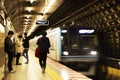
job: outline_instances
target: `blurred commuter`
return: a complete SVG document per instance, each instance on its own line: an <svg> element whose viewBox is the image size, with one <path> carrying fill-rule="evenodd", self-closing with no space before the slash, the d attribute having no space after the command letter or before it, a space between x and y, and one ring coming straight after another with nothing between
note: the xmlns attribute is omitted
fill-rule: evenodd
<svg viewBox="0 0 120 80"><path fill-rule="evenodd" d="M14 34L14 32L13 31L9 31L8 34L9 35L5 38L4 45L5 51L8 55L8 68L11 73L14 73L15 72L12 67L12 63L14 55L14 47L13 43L11 39Z"/></svg>
<svg viewBox="0 0 120 80"><path fill-rule="evenodd" d="M48 32L43 32L42 35L42 37L38 39L37 44L39 46L40 50L39 62L42 69L43 74L44 73L46 68L46 63L47 57L47 53L49 53L49 51L50 43L49 38L46 37L47 33Z"/></svg>
<svg viewBox="0 0 120 80"><path fill-rule="evenodd" d="M21 63L19 63L19 60L22 52L23 52L22 39L22 35L19 35L17 40L16 41L15 45L16 57L16 65L21 65Z"/></svg>
<svg viewBox="0 0 120 80"><path fill-rule="evenodd" d="M25 37L23 40L23 44L24 50L23 51L23 55L26 59L27 61L24 63L28 64L29 60L28 52L29 48L29 41L30 39L27 35L27 33L24 33L24 37Z"/></svg>

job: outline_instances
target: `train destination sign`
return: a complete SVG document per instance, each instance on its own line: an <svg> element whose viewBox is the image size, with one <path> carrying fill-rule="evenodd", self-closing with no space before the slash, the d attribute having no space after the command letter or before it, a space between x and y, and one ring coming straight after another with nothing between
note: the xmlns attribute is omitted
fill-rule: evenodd
<svg viewBox="0 0 120 80"><path fill-rule="evenodd" d="M38 20L36 23L36 24L44 26L48 26L49 24L49 20Z"/></svg>

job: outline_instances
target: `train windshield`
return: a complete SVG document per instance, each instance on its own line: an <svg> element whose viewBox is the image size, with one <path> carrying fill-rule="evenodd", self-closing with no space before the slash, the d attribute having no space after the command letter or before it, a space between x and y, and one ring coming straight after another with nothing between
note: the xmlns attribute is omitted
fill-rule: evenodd
<svg viewBox="0 0 120 80"><path fill-rule="evenodd" d="M63 46L63 50L68 50L73 53L70 54L87 54L91 52L89 51L95 51L97 47L98 43L97 45L97 38L95 33L93 29L86 29L72 28L68 28L66 33L62 34L63 39L62 40ZM75 52L77 53L74 53Z"/></svg>

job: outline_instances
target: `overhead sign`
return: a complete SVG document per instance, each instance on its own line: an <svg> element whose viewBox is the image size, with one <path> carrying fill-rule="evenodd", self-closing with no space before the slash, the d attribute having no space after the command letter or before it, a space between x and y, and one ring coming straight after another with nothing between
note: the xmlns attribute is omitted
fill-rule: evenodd
<svg viewBox="0 0 120 80"><path fill-rule="evenodd" d="M36 23L36 24L44 26L48 26L49 24L49 20L38 20Z"/></svg>

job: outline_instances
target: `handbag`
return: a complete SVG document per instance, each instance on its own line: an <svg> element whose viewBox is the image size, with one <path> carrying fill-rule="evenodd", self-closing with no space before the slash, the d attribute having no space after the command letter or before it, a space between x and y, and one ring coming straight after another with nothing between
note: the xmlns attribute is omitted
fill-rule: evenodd
<svg viewBox="0 0 120 80"><path fill-rule="evenodd" d="M40 48L38 46L35 51L35 57L39 58L40 54Z"/></svg>

